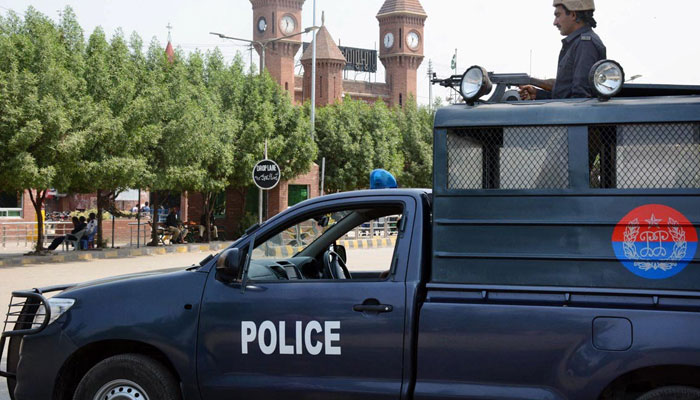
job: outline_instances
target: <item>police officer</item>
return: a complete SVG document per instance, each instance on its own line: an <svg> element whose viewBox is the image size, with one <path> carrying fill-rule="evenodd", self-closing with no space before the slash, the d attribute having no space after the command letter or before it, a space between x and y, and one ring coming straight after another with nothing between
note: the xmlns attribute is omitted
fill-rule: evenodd
<svg viewBox="0 0 700 400"><path fill-rule="evenodd" d="M606 48L597 34L592 30L597 24L593 16L595 8L594 0L553 0L554 11L554 24L565 37L562 41L562 48L560 53L556 80L543 81L541 91L531 85L520 86L520 95L523 100L575 98L592 97L592 89L588 80L591 67L598 61L606 58Z"/></svg>

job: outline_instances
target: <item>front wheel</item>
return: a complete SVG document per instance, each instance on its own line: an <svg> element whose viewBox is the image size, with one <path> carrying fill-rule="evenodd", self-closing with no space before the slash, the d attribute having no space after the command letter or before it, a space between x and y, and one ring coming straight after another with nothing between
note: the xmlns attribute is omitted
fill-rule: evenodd
<svg viewBox="0 0 700 400"><path fill-rule="evenodd" d="M700 389L692 387L682 386L667 386L665 387L657 388L637 398L637 400L700 400Z"/></svg>
<svg viewBox="0 0 700 400"><path fill-rule="evenodd" d="M80 382L76 390L73 400L176 400L181 398L177 383L171 372L160 363L146 356L138 354L124 354L107 358L90 369Z"/></svg>

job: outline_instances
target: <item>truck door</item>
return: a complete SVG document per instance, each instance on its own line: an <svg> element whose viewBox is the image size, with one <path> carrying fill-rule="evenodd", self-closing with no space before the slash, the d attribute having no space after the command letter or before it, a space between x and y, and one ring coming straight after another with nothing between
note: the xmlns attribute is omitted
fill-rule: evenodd
<svg viewBox="0 0 700 400"><path fill-rule="evenodd" d="M198 359L198 375L202 397L206 399L232 398L339 399L399 399L402 382L406 293L405 282L407 258L395 254L408 254L412 223L408 221L395 223L402 215L414 217L416 204L411 197L395 197L378 201L356 200L315 204L289 214L267 229L262 228L257 237L244 292L240 282L224 283L211 272L202 305ZM390 225L376 224L379 219Z"/></svg>

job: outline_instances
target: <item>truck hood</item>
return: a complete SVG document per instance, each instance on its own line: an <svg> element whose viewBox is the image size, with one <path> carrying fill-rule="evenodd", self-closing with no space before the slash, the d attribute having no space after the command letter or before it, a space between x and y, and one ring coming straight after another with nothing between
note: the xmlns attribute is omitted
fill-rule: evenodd
<svg viewBox="0 0 700 400"><path fill-rule="evenodd" d="M84 282L71 285L64 285L68 287L60 294L68 293L79 290L126 281L130 280L141 279L148 277L153 277L161 275L171 274L192 268L194 266L189 266L185 267L174 267L137 273L113 276Z"/></svg>

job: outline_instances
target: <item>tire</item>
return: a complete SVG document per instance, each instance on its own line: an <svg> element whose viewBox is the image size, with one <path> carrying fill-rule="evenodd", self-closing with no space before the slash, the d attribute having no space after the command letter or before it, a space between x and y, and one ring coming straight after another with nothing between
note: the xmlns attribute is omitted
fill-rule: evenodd
<svg viewBox="0 0 700 400"><path fill-rule="evenodd" d="M87 372L78 385L73 400L180 400L181 396L177 382L168 369L158 362L146 356L138 354L124 354L107 358L97 364Z"/></svg>
<svg viewBox="0 0 700 400"><path fill-rule="evenodd" d="M668 386L655 389L637 398L637 400L700 400L700 389L692 387L682 386Z"/></svg>

